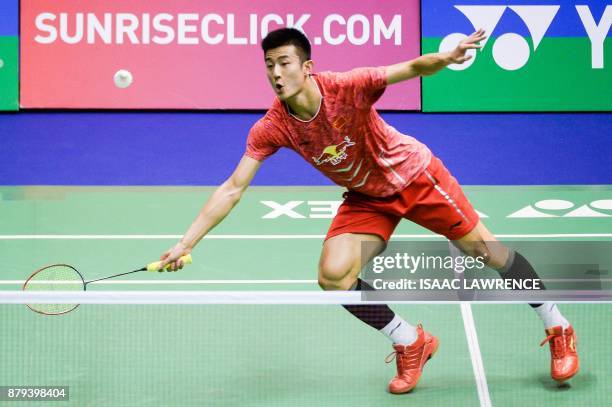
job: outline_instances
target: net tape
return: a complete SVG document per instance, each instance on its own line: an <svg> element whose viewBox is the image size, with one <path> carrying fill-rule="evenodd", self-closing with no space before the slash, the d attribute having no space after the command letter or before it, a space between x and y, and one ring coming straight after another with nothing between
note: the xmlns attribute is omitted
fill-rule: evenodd
<svg viewBox="0 0 612 407"><path fill-rule="evenodd" d="M404 300L366 301L362 299L362 293L353 291L334 291L330 292L318 291L85 291L81 292L67 291L38 291L34 292L14 291L0 291L0 304L299 304L310 305L400 303L411 304L456 304L468 302L479 303L522 303L526 301L425 301ZM612 301L588 301L562 300L555 302L564 303L576 302L587 303L593 302L600 303L612 303Z"/></svg>

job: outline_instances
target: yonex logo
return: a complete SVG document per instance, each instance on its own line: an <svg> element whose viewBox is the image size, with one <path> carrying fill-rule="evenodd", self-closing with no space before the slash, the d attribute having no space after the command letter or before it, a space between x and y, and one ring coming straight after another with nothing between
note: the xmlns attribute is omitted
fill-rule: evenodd
<svg viewBox="0 0 612 407"><path fill-rule="evenodd" d="M554 5L458 5L454 7L465 16L476 29L484 28L488 35L488 39L482 42L483 50L489 39L494 35L495 29L507 9L517 14L525 24L531 36L533 43L533 52L535 53L551 25L561 6ZM591 42L592 61L590 66L594 69L604 69L604 43L612 23L612 6L607 6L598 24L596 21L588 5L576 5L577 16L581 22ZM526 65L531 55L531 50L528 42L524 37L516 33L504 33L494 40L492 51L493 58L497 65L503 69L511 71L520 69ZM439 47L440 52L447 52L453 49L462 40L468 36L463 33L452 33L444 38ZM469 68L476 59L476 50L471 50L467 52L472 55L472 59L460 65L456 64L450 65L449 69L460 71Z"/></svg>
<svg viewBox="0 0 612 407"><path fill-rule="evenodd" d="M294 219L330 219L336 216L338 210L343 201L311 201L293 200L283 203L270 200L260 201L260 203L272 210L262 216L262 219L276 219L282 217L286 217ZM480 218L488 218L488 216L480 211L476 211Z"/></svg>
<svg viewBox="0 0 612 407"><path fill-rule="evenodd" d="M262 219L275 219L284 216L295 219L317 218L332 219L336 214L343 201L307 201L307 205L309 208L309 214L306 216L295 210L300 206L306 202L297 200L284 203L280 203L275 201L259 201L264 205L273 210L262 216Z"/></svg>
<svg viewBox="0 0 612 407"><path fill-rule="evenodd" d="M560 217L569 218L612 218L612 199L597 200L577 207L575 203L567 200L555 199L541 200L518 210L507 216L509 218L556 218Z"/></svg>
<svg viewBox="0 0 612 407"><path fill-rule="evenodd" d="M608 218L612 218L612 199L601 199L583 204L577 204L571 201L563 199L543 199L507 214L506 218ZM262 219L274 219L285 217L296 219L332 219L336 214L343 201L313 201L293 200L283 203L270 200L259 202L271 210L262 216ZM480 218L490 218L484 213L477 211Z"/></svg>

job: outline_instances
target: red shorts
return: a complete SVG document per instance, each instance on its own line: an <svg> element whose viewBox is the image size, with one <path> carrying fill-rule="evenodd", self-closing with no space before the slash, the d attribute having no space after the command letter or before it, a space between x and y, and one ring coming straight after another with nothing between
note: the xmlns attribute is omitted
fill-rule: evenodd
<svg viewBox="0 0 612 407"><path fill-rule="evenodd" d="M402 218L410 220L426 228L451 240L457 240L472 231L479 221L479 217L466 197L457 181L449 172L438 158L432 157L431 164L401 192L385 198L376 198L348 190L344 195L344 200L328 231L326 239L345 233L375 234L388 241L397 225Z"/></svg>

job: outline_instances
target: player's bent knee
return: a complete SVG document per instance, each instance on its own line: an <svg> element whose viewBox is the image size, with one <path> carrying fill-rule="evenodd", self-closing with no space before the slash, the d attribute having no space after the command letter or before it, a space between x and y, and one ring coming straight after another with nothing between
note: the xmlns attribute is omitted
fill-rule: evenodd
<svg viewBox="0 0 612 407"><path fill-rule="evenodd" d="M350 288L351 283L350 279L352 267L350 265L340 262L328 261L322 260L319 267L318 283L321 288L325 290L345 290Z"/></svg>
<svg viewBox="0 0 612 407"><path fill-rule="evenodd" d="M483 263L488 265L491 259L491 255L485 243L481 241L469 241L471 242L466 242L459 245L460 250L466 255L471 257L480 259Z"/></svg>
<svg viewBox="0 0 612 407"><path fill-rule="evenodd" d="M320 260L319 267L319 274L327 279L334 280L339 280L345 277L351 270L354 262L349 259L340 259L329 257L325 257Z"/></svg>
<svg viewBox="0 0 612 407"><path fill-rule="evenodd" d="M326 273L320 271L318 278L318 283L321 288L325 290L342 290L347 288L344 287L345 283L345 277L349 274L348 272L344 273L341 277L336 277L340 274L332 273Z"/></svg>
<svg viewBox="0 0 612 407"><path fill-rule="evenodd" d="M508 255L507 248L496 242L490 242L491 248L485 241L481 241L477 242L470 242L461 249L467 255L474 258L478 258L486 265L494 269L498 269L504 266Z"/></svg>
<svg viewBox="0 0 612 407"><path fill-rule="evenodd" d="M491 260L491 255L489 251L486 247L486 246L483 248L479 247L470 255L475 258L479 258L485 265L489 265L489 264Z"/></svg>

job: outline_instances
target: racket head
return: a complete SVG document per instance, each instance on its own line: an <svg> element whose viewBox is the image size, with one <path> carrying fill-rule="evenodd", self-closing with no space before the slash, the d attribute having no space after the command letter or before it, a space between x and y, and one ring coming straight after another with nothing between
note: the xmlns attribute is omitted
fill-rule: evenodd
<svg viewBox="0 0 612 407"><path fill-rule="evenodd" d="M76 292L85 290L85 282L82 276L78 270L72 266L65 264L52 264L44 267L34 272L25 282L22 289L29 292L40 291L67 291ZM32 310L40 314L47 315L58 315L65 314L72 311L77 308L79 304L25 304Z"/></svg>

